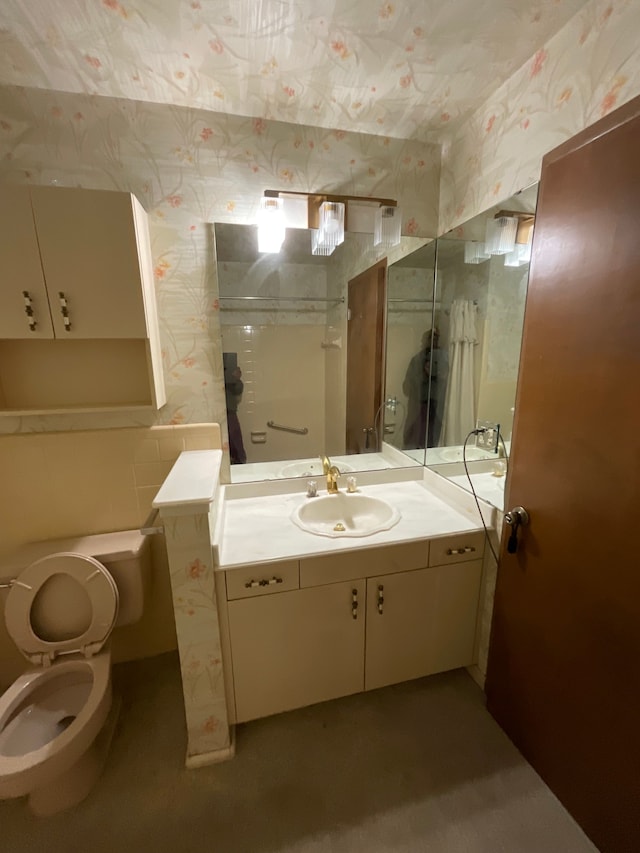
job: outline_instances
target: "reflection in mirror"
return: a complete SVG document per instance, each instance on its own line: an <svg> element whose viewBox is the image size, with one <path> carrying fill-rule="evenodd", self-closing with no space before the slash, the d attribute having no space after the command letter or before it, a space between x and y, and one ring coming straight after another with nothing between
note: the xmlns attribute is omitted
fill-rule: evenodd
<svg viewBox="0 0 640 853"><path fill-rule="evenodd" d="M433 241L390 265L388 271L387 322L386 401L384 412L384 435L386 441L423 465L428 431L430 439L436 426L432 419L428 421L429 377L438 364L430 355L434 307L433 297L436 243Z"/></svg>
<svg viewBox="0 0 640 853"><path fill-rule="evenodd" d="M215 223L215 236L232 483L286 477L322 477L321 455L328 455L343 473L423 463L401 453L382 436L384 393L385 276L387 263L392 263L428 242L426 238L403 237L399 246L382 252L373 248L371 236L346 232L344 243L328 256L311 255L311 231L289 228L280 254L262 254L257 251L257 227Z"/></svg>
<svg viewBox="0 0 640 853"><path fill-rule="evenodd" d="M516 247L512 254L487 254L484 244L488 221L493 228L496 214L501 211L535 214L537 184L505 201L438 240L436 272L436 301L430 353L431 365L426 465L469 490L469 482L463 464L463 446L470 432L477 427L485 427L488 432L468 438L465 455L476 493L497 507L503 508L506 465L510 447L529 267L527 251ZM518 239L532 236L524 227L517 232ZM532 223L525 216L510 216L513 221Z"/></svg>

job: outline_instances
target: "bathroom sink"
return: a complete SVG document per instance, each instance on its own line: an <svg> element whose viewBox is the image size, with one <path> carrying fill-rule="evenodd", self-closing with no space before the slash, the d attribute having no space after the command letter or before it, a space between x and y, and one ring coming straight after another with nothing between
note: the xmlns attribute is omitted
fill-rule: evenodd
<svg viewBox="0 0 640 853"><path fill-rule="evenodd" d="M341 492L334 495L326 495L309 499L295 510L291 517L293 522L303 530L316 535L331 537L364 537L391 528L398 522L401 516L399 512L383 500L357 493L352 494Z"/></svg>
<svg viewBox="0 0 640 853"><path fill-rule="evenodd" d="M308 459L297 461L286 465L280 470L279 475L286 478L291 477L303 477L301 476L319 477L323 476L323 468L321 459ZM338 462L336 465L342 474L351 473L354 469L347 463Z"/></svg>
<svg viewBox="0 0 640 853"><path fill-rule="evenodd" d="M451 447L449 448L443 448L440 455L443 461L448 462L463 462L463 449L460 447ZM467 461L486 459L492 456L490 452L482 450L473 446L467 446L465 453L465 457Z"/></svg>

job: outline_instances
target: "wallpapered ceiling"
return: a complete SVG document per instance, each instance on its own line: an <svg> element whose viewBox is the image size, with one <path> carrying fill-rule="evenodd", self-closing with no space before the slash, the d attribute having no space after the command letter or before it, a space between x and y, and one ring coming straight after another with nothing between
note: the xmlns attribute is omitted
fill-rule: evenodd
<svg viewBox="0 0 640 853"><path fill-rule="evenodd" d="M449 125L458 125L576 13L587 0L374 0L138 0L38 0L4 0L0 9L0 79L1 83L202 108L225 113L406 138L431 139Z"/></svg>

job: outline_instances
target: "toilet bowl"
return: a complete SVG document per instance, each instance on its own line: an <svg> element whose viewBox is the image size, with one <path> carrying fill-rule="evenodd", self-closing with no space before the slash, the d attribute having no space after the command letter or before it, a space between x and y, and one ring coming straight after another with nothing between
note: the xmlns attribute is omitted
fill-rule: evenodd
<svg viewBox="0 0 640 853"><path fill-rule="evenodd" d="M76 804L87 795L102 770L115 724L119 703L113 701L111 683L111 659L108 642L119 613L119 589L114 579L103 563L86 554L63 551L46 554L28 565L11 580L5 607L5 619L8 632L22 653L35 667L19 677L0 698L0 800L28 795L31 811L43 817ZM136 552L116 555L136 575L142 544ZM135 598L142 587L133 585Z"/></svg>

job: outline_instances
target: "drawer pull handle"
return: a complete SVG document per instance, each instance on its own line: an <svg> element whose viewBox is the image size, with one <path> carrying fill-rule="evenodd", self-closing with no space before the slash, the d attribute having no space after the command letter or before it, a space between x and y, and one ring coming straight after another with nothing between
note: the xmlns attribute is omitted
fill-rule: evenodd
<svg viewBox="0 0 640 853"><path fill-rule="evenodd" d="M270 586L283 583L283 578L274 576L270 579L250 580L245 583L245 588L250 589L250 588L263 587Z"/></svg>
<svg viewBox="0 0 640 853"><path fill-rule="evenodd" d="M377 590L377 609L379 614L382 615L383 613L384 598L383 594L384 590L384 585L378 585Z"/></svg>
<svg viewBox="0 0 640 853"><path fill-rule="evenodd" d="M352 613L352 617L355 621L357 619L358 599L358 591L355 587L352 591L352 602L351 600L352 607L351 611Z"/></svg>
<svg viewBox="0 0 640 853"><path fill-rule="evenodd" d="M36 331L37 323L34 317L33 306L31 296L28 291L24 290L22 293L24 301L24 308L27 319L27 323L29 328L32 332Z"/></svg>
<svg viewBox="0 0 640 853"><path fill-rule="evenodd" d="M59 299L60 309L63 320L64 328L68 333L71 329L71 320L69 314L68 305L66 297L64 292L59 291L58 297Z"/></svg>
<svg viewBox="0 0 640 853"><path fill-rule="evenodd" d="M471 546L464 547L455 549L451 549L451 548L446 551L447 555L455 555L468 553L476 551L475 547Z"/></svg>

